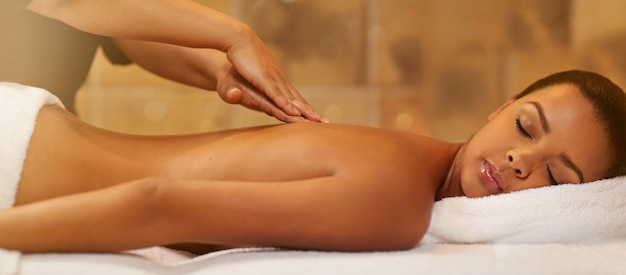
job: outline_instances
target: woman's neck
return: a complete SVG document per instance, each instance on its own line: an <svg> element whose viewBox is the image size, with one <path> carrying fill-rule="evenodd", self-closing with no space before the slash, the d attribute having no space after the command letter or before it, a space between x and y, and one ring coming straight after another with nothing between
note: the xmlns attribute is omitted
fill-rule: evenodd
<svg viewBox="0 0 626 275"><path fill-rule="evenodd" d="M466 148L466 144L461 144L453 148L453 157L450 164L450 168L446 177L443 183L437 190L435 196L435 200L440 200L444 198L449 197L464 196L461 186L461 165L464 153Z"/></svg>

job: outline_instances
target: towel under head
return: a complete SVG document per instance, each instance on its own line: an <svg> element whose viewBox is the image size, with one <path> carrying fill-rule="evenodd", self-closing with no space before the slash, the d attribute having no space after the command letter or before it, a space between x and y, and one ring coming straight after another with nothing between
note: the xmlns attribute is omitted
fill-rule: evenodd
<svg viewBox="0 0 626 275"><path fill-rule="evenodd" d="M568 184L534 189L480 198L457 197L444 199L436 203L428 232L422 242L427 243L592 243L619 240L626 240L626 176L578 185Z"/></svg>
<svg viewBox="0 0 626 275"><path fill-rule="evenodd" d="M0 209L11 208L14 203L18 185L20 180L24 162L29 143L33 132L37 116L42 106L54 104L62 107L61 102L56 97L45 90L38 88L12 83L0 82L0 185Z"/></svg>

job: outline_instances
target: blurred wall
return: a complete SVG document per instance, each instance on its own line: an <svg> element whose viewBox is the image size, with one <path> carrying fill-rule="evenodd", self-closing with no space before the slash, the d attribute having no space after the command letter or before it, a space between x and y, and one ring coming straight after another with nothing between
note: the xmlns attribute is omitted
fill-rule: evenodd
<svg viewBox="0 0 626 275"><path fill-rule="evenodd" d="M537 79L553 72L575 68L596 71L609 77L622 87L626 86L626 0L525 0L347 0L337 1L303 0L204 0L199 2L237 18L251 26L273 51L293 83L318 111L336 123L358 124L416 132L452 141L464 141L485 122L487 116L509 97ZM86 84L78 95L78 111L83 120L108 129L137 134L164 134L187 133L277 123L273 118L235 106L224 104L215 93L183 86L148 74L135 66L113 67L99 54Z"/></svg>

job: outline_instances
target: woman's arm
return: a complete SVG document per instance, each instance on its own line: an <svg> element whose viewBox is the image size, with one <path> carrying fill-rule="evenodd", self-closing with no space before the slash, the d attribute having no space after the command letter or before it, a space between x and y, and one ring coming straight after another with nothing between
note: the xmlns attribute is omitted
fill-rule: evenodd
<svg viewBox="0 0 626 275"><path fill-rule="evenodd" d="M400 249L410 248L418 242L427 229L433 202L422 201L395 187L384 187L343 181L340 177L333 176L292 182L232 182L174 181L158 179L145 179L96 191L63 197L18 207L0 212L0 247L28 252L69 251L115 251L182 242L208 243L222 245L276 246L294 248L351 251Z"/></svg>
<svg viewBox="0 0 626 275"><path fill-rule="evenodd" d="M241 22L233 18L190 0L32 0L28 6L29 10L48 17L59 20L83 31L105 36L167 43L188 47L217 49L226 53L229 60L240 74L268 97L287 114L293 116L303 116L316 122L322 119L291 84L288 80L281 67L253 30Z"/></svg>

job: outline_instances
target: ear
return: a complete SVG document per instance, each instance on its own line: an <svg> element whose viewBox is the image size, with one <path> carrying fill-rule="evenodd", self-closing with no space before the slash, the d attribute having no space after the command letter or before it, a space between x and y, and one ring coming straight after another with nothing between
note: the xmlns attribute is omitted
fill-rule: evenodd
<svg viewBox="0 0 626 275"><path fill-rule="evenodd" d="M515 98L511 98L508 100L496 110L489 115L488 117L488 121L490 121L499 113L516 100Z"/></svg>

